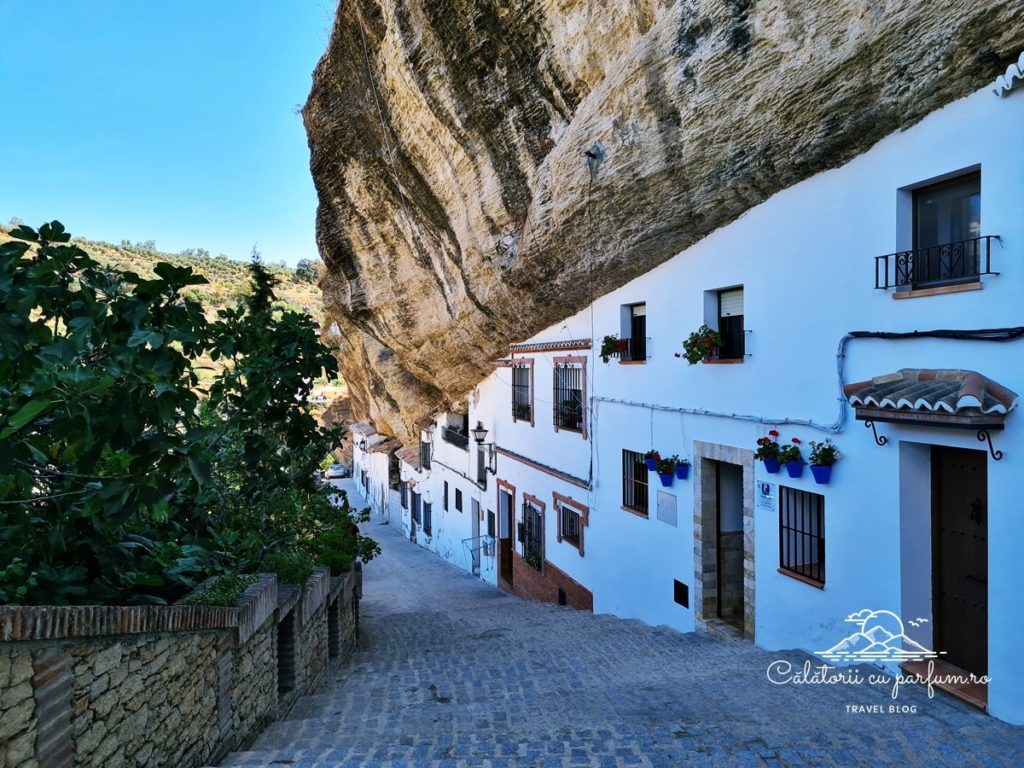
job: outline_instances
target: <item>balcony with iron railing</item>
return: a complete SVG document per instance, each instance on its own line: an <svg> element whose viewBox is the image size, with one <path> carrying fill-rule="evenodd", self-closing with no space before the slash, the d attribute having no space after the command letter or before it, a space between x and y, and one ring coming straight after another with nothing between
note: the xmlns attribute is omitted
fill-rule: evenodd
<svg viewBox="0 0 1024 768"><path fill-rule="evenodd" d="M469 442L469 436L451 427L442 427L441 436L444 441L463 450L468 450Z"/></svg>
<svg viewBox="0 0 1024 768"><path fill-rule="evenodd" d="M982 236L976 238L929 247L912 249L875 257L875 289L896 288L900 290L921 289L976 282L984 275L999 275L991 269L991 240L1001 241L1000 236Z"/></svg>

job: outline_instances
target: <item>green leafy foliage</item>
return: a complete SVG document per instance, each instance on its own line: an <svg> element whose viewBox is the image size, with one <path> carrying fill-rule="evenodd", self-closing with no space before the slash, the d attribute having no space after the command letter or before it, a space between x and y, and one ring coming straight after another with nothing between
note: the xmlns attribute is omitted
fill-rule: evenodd
<svg viewBox="0 0 1024 768"><path fill-rule="evenodd" d="M207 281L187 266L158 262L149 277L101 265L74 242L58 221L35 230L22 226L9 233L16 239L0 243L0 565L0 603L161 603L177 599L208 575L252 571L271 548L305 547L337 514L313 480L314 469L340 439L339 432L322 429L309 413L305 402L316 378L337 375L335 359L318 341L315 325L306 314L281 310L274 299L275 276L257 261L250 265L251 294L211 319L189 291ZM226 362L201 401L198 387L197 362L208 357Z"/></svg>
<svg viewBox="0 0 1024 768"><path fill-rule="evenodd" d="M279 583L303 585L312 574L315 563L309 553L296 547L269 552L264 558L260 566L260 571L277 574Z"/></svg>
<svg viewBox="0 0 1024 768"><path fill-rule="evenodd" d="M246 589L258 581L259 576L251 574L220 575L210 589L200 593L189 595L180 602L185 605L222 606L232 606Z"/></svg>

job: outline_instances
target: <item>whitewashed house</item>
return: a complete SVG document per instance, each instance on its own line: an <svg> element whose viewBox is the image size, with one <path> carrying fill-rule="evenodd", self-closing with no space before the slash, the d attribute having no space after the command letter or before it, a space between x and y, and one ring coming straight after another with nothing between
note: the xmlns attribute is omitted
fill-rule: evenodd
<svg viewBox="0 0 1024 768"><path fill-rule="evenodd" d="M999 718L1024 724L1024 604L1024 521L1019 480L1024 476L1024 418L1015 409L1024 380L1024 91L986 89L948 105L846 164L782 191L656 269L603 297L583 311L513 347L467 403L466 416L439 414L420 445L400 451L408 531L415 540L482 578L522 595L673 627L739 634L768 649L829 650L851 632L847 618L864 611L889 611L902 618L907 638L939 653L941 662L991 680L958 691ZM843 454L828 483L768 471L753 455L759 440L775 429L783 445L798 437L806 460L810 441L832 440ZM683 340L705 323L724 339L714 359L691 366L680 356ZM689 460L689 477L666 486L642 462L648 449ZM605 334L629 341L607 365L598 357ZM370 459L368 489L387 481L387 463ZM480 444L471 433L478 424L487 431Z"/></svg>

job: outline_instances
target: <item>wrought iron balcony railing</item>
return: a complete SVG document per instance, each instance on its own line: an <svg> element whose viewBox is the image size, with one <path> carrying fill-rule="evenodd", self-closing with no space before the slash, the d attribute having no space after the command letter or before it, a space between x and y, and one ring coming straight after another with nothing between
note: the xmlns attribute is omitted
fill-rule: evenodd
<svg viewBox="0 0 1024 768"><path fill-rule="evenodd" d="M442 427L442 439L446 442L464 450L468 450L469 441L469 437L454 429L446 427Z"/></svg>
<svg viewBox="0 0 1024 768"><path fill-rule="evenodd" d="M982 236L977 238L924 248L913 249L875 257L875 289L884 289L895 287L925 287L964 282L988 274L1000 274L991 270L990 256L992 239L1002 242L998 236Z"/></svg>
<svg viewBox="0 0 1024 768"><path fill-rule="evenodd" d="M620 339L620 352L619 357L621 362L644 362L647 358L647 338L643 337Z"/></svg>

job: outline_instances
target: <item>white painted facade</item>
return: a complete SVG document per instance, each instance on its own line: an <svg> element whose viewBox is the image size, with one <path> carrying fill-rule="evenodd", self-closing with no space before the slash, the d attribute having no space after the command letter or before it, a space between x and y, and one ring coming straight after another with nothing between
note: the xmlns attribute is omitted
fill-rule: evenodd
<svg viewBox="0 0 1024 768"><path fill-rule="evenodd" d="M1024 327L1024 90L997 99L989 87L933 113L908 130L891 135L853 161L782 191L662 265L524 343L558 343L594 338L592 349L516 352L511 357L533 359L533 424L512 419L511 368L500 364L468 402L471 427L481 422L499 451L485 488L476 482L475 444L462 451L441 439L442 413L432 434L433 456L429 472L402 463L402 478L414 481L432 503L432 536L417 532L418 542L470 571L464 540L487 532L487 511L498 512L497 480L515 486L517 508L526 492L552 505L554 492L571 497L589 508L584 554L556 537L556 515L545 515L544 558L593 593L594 610L692 632L701 622L696 596L695 520L700 518L697 450L702 445L754 451L756 439L777 424L784 443L796 435L805 443L831 437L843 454L828 485L767 473L759 461L741 482L753 523L753 640L766 649L826 650L850 633L843 619L861 609L890 610L906 619L932 616L932 445L986 451L988 564L988 707L993 716L1024 724L1024 656L1019 651L1024 615L1019 595L1024 579L1024 522L1018 484L1024 475L1024 415L1011 411L1003 430L990 433L1003 460L993 461L974 429L877 423L888 444L879 446L842 396L836 358L841 339L850 332ZM894 301L894 289L875 289L875 257L911 247L912 187L974 169L981 173L981 234L1002 237L991 249L993 275L981 277L982 289ZM853 339L845 348L843 383L862 381L905 368L974 370L1018 393L1024 393L1024 339L1003 343L925 338L909 340ZM824 496L826 571L823 589L780 572L779 486ZM713 292L742 285L746 356L740 365L691 365L675 356L687 335L711 317ZM690 477L664 489L676 503L676 524L661 521L655 507L658 477L651 473L651 505L647 517L623 510L623 449L644 452L651 448L695 461ZM555 357L586 356L587 437L552 427L552 381ZM623 331L623 306L645 303L649 357L645 364L602 363L597 356L602 336ZM481 553L481 579L498 582L496 546ZM689 608L674 602L674 580L689 586ZM371 456L367 469L378 485L388 468ZM772 483L771 505L760 505L755 490L763 482ZM932 640L927 622L910 634L926 646ZM485 511L478 530L472 526L471 499ZM463 491L463 511L454 511L454 489ZM449 482L449 511L442 507L443 482ZM816 427L787 425L786 420L811 421Z"/></svg>

